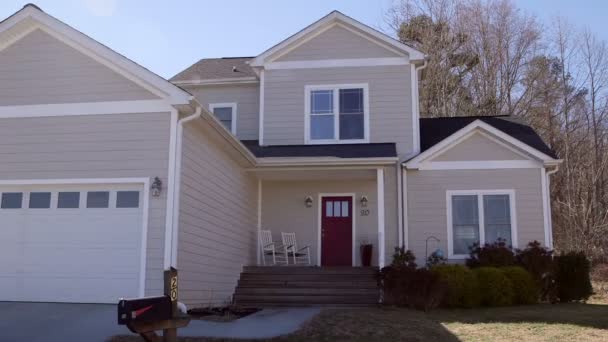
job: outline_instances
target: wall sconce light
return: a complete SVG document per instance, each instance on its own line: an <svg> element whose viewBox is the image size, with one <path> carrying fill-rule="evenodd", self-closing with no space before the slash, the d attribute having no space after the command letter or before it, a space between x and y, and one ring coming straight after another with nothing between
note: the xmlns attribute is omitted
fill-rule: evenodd
<svg viewBox="0 0 608 342"><path fill-rule="evenodd" d="M362 195L364 196L361 196L360 202L362 207L367 207L368 201L368 199L366 195Z"/></svg>
<svg viewBox="0 0 608 342"><path fill-rule="evenodd" d="M307 196L305 199L305 204L307 208L308 208L312 207L313 203L313 200L311 196Z"/></svg>
<svg viewBox="0 0 608 342"><path fill-rule="evenodd" d="M160 178L159 177L155 177L151 185L151 188L152 196L157 197L159 197L161 193L162 187L162 182Z"/></svg>

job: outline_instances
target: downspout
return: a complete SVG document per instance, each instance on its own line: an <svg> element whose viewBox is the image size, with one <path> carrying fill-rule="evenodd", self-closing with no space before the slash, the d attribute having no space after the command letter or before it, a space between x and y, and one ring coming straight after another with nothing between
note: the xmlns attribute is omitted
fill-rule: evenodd
<svg viewBox="0 0 608 342"><path fill-rule="evenodd" d="M176 136L175 161L175 166L173 194L173 202L172 223L170 227L170 252L165 261L165 268L172 266L177 267L178 223L179 216L180 196L181 179L183 135L184 124L200 117L201 117L202 108L197 104L194 114L188 116L178 120Z"/></svg>
<svg viewBox="0 0 608 342"><path fill-rule="evenodd" d="M409 238L408 233L409 229L409 220L407 207L408 203L407 192L407 177L403 175L408 171L402 165L403 161L414 157L420 153L420 129L419 121L420 117L419 110L418 72L424 69L428 66L428 58L425 56L423 64L414 68L416 84L414 85L416 90L414 93L416 100L412 99L412 103L414 103L414 109L412 115L417 118L418 121L412 129L419 130L416 135L418 140L414 149L414 153L407 158L401 159L398 163L398 170L401 187L399 191L400 193L400 206L399 210L401 219L400 236L401 236L400 243L402 247L409 248Z"/></svg>
<svg viewBox="0 0 608 342"><path fill-rule="evenodd" d="M550 239L550 248L553 249L553 236L552 215L551 203L550 182L550 176L556 173L559 169L559 165L555 165L555 167L553 170L546 172L546 179L547 177L546 183L547 203L548 210L547 217L550 229L550 235L549 233Z"/></svg>

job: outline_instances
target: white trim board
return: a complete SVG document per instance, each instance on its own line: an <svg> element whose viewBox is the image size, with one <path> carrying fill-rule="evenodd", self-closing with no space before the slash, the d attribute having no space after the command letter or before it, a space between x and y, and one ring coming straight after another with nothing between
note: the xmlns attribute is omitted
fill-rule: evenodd
<svg viewBox="0 0 608 342"><path fill-rule="evenodd" d="M174 85L189 87L203 86L218 85L243 84L258 84L259 80L255 77L250 77L227 78L209 79L194 80L182 81L171 81Z"/></svg>
<svg viewBox="0 0 608 342"><path fill-rule="evenodd" d="M119 101L97 102L71 103L10 106L0 106L0 118L16 118L39 117L94 115L117 114L150 113L172 112L175 108L165 100L136 100L134 101Z"/></svg>
<svg viewBox="0 0 608 342"><path fill-rule="evenodd" d="M147 257L147 241L149 214L150 191L150 178L144 177L140 178L77 178L55 179L27 179L5 180L0 180L0 186L16 186L39 185L73 185L96 184L139 184L143 186L142 221L142 230L140 250L140 263L139 288L139 295L143 297L145 292Z"/></svg>
<svg viewBox="0 0 608 342"><path fill-rule="evenodd" d="M342 59L309 60L297 61L270 62L264 66L266 70L297 69L326 68L357 67L382 66L401 65L409 65L409 59L406 57L390 57L386 58L364 58Z"/></svg>
<svg viewBox="0 0 608 342"><path fill-rule="evenodd" d="M388 36L337 11L333 11L324 17L264 52L252 60L250 65L254 67L259 67L270 61L271 62L275 59L301 45L326 30L338 24L354 32L376 44L379 44L389 50L400 54L409 56L409 60L423 60L425 55L421 52Z"/></svg>
<svg viewBox="0 0 608 342"><path fill-rule="evenodd" d="M20 23L27 22L25 30L41 29L59 40L127 78L161 98L170 98L171 104L188 104L192 95L172 84L168 81L111 49L44 12L32 5L28 5L5 20L0 25L0 34L14 27ZM15 35L9 42L2 45L3 49L26 35Z"/></svg>
<svg viewBox="0 0 608 342"><path fill-rule="evenodd" d="M553 158L522 142L478 119L477 119L417 156L404 164L409 169L418 169L424 161L431 159L435 156L448 150L455 145L476 133L482 133L505 146L515 151L519 149L518 153L520 154L524 151L532 156L545 163L559 163L560 161ZM497 138L502 140L497 140Z"/></svg>
<svg viewBox="0 0 608 342"><path fill-rule="evenodd" d="M479 237L481 246L485 243L485 229L483 195L508 195L509 197L511 233L511 242L513 248L518 248L518 234L517 221L516 198L516 194L514 189L501 189L497 190L491 189L482 189L478 190L446 190L446 197L447 239L448 259L466 259L469 254L454 254L453 249L453 236L452 213L452 204L451 197L457 195L476 195L477 197L478 212L479 218Z"/></svg>
<svg viewBox="0 0 608 342"><path fill-rule="evenodd" d="M305 144L346 144L369 143L370 139L370 122L369 83L359 83L357 84L337 84L315 85L305 85L304 90L304 138ZM340 116L339 109L339 89L359 88L363 89L363 101L364 111L363 115L364 125L364 135L363 139L349 139L341 140L339 137ZM312 116L310 102L311 93L316 90L333 90L333 111L332 113L334 121L334 139L310 139L310 121Z"/></svg>
<svg viewBox="0 0 608 342"><path fill-rule="evenodd" d="M233 135L237 135L237 123L238 107L236 102L232 102L228 103L210 103L209 106L209 111L213 114L215 115L214 110L217 108L231 108L231 128L230 130Z"/></svg>
<svg viewBox="0 0 608 342"><path fill-rule="evenodd" d="M352 219L352 267L356 266L356 252L355 248L356 240L356 193L319 193L317 199L318 199L317 228L317 258L317 266L321 266L321 260L322 240L321 236L322 226L322 216L323 212L322 201L323 197L351 197L352 199L351 209Z"/></svg>
<svg viewBox="0 0 608 342"><path fill-rule="evenodd" d="M476 160L469 161L456 161L426 162L419 164L418 170L460 170L503 169L532 168L539 168L543 167L543 164L539 162L531 160Z"/></svg>

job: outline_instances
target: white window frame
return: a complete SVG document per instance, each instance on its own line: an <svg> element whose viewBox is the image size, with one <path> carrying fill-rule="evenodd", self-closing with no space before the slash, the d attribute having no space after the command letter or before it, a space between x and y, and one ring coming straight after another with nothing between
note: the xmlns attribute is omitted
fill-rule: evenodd
<svg viewBox="0 0 608 342"><path fill-rule="evenodd" d="M447 232L448 259L465 259L470 255L466 254L454 254L453 238L452 205L452 197L459 195L476 195L477 199L479 218L479 235L480 245L485 244L485 227L484 212L483 195L509 195L511 235L512 248L518 248L517 235L517 220L515 198L515 190L511 189L506 189L504 190L450 190L446 191Z"/></svg>
<svg viewBox="0 0 608 342"><path fill-rule="evenodd" d="M209 110L215 117L214 110L216 108L223 108L230 107L232 110L231 124L231 128L230 130L232 134L236 136L237 132L237 103L233 102L229 102L231 103L210 103L209 106Z"/></svg>
<svg viewBox="0 0 608 342"><path fill-rule="evenodd" d="M370 139L369 126L369 115L370 111L369 106L369 87L368 83L363 83L359 84L346 84L324 85L305 85L305 114L305 129L304 136L305 144L346 144L369 143ZM355 88L363 88L364 130L364 135L363 139L339 139L339 121L340 117L339 112L339 89L352 89ZM316 91L319 90L333 90L333 106L334 126L334 139L310 139L310 133L311 107L310 104L312 91Z"/></svg>

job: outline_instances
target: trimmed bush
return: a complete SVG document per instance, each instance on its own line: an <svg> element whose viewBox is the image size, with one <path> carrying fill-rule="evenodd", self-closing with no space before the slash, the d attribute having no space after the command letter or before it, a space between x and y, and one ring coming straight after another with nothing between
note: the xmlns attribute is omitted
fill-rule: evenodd
<svg viewBox="0 0 608 342"><path fill-rule="evenodd" d="M472 268L483 267L499 267L512 266L516 264L515 255L511 247L507 245L505 239L499 239L495 242L490 244L486 243L485 245L481 246L478 244L473 245L470 249L469 257L466 261L466 265Z"/></svg>
<svg viewBox="0 0 608 342"><path fill-rule="evenodd" d="M435 266L431 269L433 273L437 274L447 285L447 292L442 304L447 307L454 308L470 308L479 305L480 299L478 289L478 285L476 276L470 269L463 265L449 264Z"/></svg>
<svg viewBox="0 0 608 342"><path fill-rule="evenodd" d="M407 251L402 248L397 247L393 256L393 261L391 265L382 269L379 274L379 283L383 290L384 299L384 303L393 305L402 306L428 311L439 306L443 299L447 290L444 282L440 279L438 275L427 269L416 269L415 256L411 251Z"/></svg>
<svg viewBox="0 0 608 342"><path fill-rule="evenodd" d="M445 284L437 275L427 269L416 269L405 267L400 268L389 266L382 269L380 273L380 284L383 290L385 304L407 307L427 311L435 308L439 306L443 300L447 289Z"/></svg>
<svg viewBox="0 0 608 342"><path fill-rule="evenodd" d="M507 306L512 304L514 296L513 287L511 281L500 269L493 267L480 267L473 270L477 279L479 292L481 299L481 304L487 306Z"/></svg>
<svg viewBox="0 0 608 342"><path fill-rule="evenodd" d="M593 294L592 286L590 280L590 263L586 256L583 252L572 252L555 257L557 268L556 280L558 297L560 302L581 301L585 301Z"/></svg>
<svg viewBox="0 0 608 342"><path fill-rule="evenodd" d="M557 289L555 280L556 270L555 264L553 260L553 251L541 246L541 244L537 241L533 241L528 244L524 250L519 250L516 257L517 261L517 264L527 270L534 278L539 288L540 294L540 299L544 301L555 302L557 301Z"/></svg>
<svg viewBox="0 0 608 342"><path fill-rule="evenodd" d="M538 284L532 275L522 267L516 266L509 267L505 267L500 269L503 273L511 282L513 293L513 304L525 305L530 304L534 304L538 302L540 292Z"/></svg>

